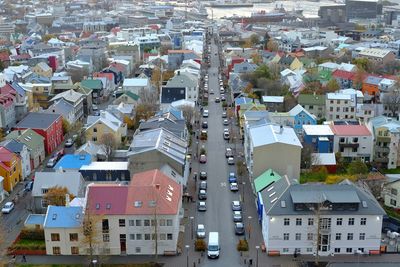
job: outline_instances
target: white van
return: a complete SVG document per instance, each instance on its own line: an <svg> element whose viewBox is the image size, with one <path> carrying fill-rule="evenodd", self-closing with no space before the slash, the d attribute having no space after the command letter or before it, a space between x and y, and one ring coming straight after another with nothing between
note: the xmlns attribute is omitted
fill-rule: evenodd
<svg viewBox="0 0 400 267"><path fill-rule="evenodd" d="M204 111L203 109L203 117L206 118L209 116L209 112L206 108Z"/></svg>
<svg viewBox="0 0 400 267"><path fill-rule="evenodd" d="M207 254L209 258L218 258L219 256L220 249L219 242L219 233L217 232L210 232L209 234L209 238L207 250Z"/></svg>

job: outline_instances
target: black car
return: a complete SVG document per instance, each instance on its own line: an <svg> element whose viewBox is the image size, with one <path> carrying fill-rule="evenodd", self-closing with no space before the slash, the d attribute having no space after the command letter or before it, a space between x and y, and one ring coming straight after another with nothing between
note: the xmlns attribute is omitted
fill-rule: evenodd
<svg viewBox="0 0 400 267"><path fill-rule="evenodd" d="M207 172L203 171L201 171L200 174L200 180L206 180L207 178Z"/></svg>
<svg viewBox="0 0 400 267"><path fill-rule="evenodd" d="M203 121L202 123L202 127L203 129L207 129L208 127L208 122L207 121Z"/></svg>

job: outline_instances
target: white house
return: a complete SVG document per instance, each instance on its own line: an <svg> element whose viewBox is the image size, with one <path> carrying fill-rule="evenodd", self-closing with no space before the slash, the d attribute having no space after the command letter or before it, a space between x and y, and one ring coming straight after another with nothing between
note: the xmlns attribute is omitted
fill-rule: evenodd
<svg viewBox="0 0 400 267"><path fill-rule="evenodd" d="M325 256L339 254L347 254L379 252L381 241L381 233L384 211L369 191L346 180L338 184L329 185L325 184L300 184L284 176L258 193L258 211L261 224L263 237L267 252L271 255L277 255L284 254L293 255L293 253Z"/></svg>
<svg viewBox="0 0 400 267"><path fill-rule="evenodd" d="M354 119L356 115L357 97L353 94L337 93L327 93L325 101L326 112L325 119L329 120Z"/></svg>
<svg viewBox="0 0 400 267"><path fill-rule="evenodd" d="M137 95L139 95L139 92L142 90L149 90L150 88L150 83L149 79L145 78L126 78L128 79L124 79L123 86L123 90L125 91L129 91Z"/></svg>

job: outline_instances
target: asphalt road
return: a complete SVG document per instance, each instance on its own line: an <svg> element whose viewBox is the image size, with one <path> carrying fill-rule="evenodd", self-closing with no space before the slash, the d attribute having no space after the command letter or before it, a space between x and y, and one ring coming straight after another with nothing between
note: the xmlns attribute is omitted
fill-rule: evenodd
<svg viewBox="0 0 400 267"><path fill-rule="evenodd" d="M234 232L234 226L232 218L231 201L235 200L239 200L239 193L234 193L229 190L228 175L229 171L235 171L235 165L228 166L225 156L225 149L228 143L223 138L223 129L228 127L222 125L222 108L221 103L215 103L215 97L220 96L219 89L218 73L219 59L215 54L218 48L212 40L211 49L211 65L208 71L209 77L209 90L214 89L215 95L210 95L208 107L203 108L209 110L208 125L208 139L205 145L207 153L207 164L200 164L200 170L204 170L208 172L207 211L203 213L197 211L196 220L196 224L204 222L207 233L215 231L219 232L221 250L219 259L205 259L201 266L238 266L240 262L240 258L239 254L236 250L236 245L239 239Z"/></svg>

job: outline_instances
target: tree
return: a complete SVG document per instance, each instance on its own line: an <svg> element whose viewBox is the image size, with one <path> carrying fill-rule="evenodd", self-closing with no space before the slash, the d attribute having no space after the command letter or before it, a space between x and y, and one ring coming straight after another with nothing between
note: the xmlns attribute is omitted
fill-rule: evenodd
<svg viewBox="0 0 400 267"><path fill-rule="evenodd" d="M253 53L251 56L252 61L253 63L258 65L262 63L263 62L262 60L262 56L261 58L260 54L256 53Z"/></svg>
<svg viewBox="0 0 400 267"><path fill-rule="evenodd" d="M92 263L94 259L94 255L98 252L99 248L99 244L101 243L101 238L103 233L108 233L109 229L103 229L102 221L102 217L94 213L93 210L96 208L91 206L91 202L88 200L86 206L82 223L82 228L83 238L81 239L82 247L88 248L89 255L90 259L90 263ZM102 228L98 227L102 225ZM89 189L90 191L90 186Z"/></svg>
<svg viewBox="0 0 400 267"><path fill-rule="evenodd" d="M132 130L134 129L135 123L134 119L128 116L124 116L123 120L125 124L126 124L128 129Z"/></svg>
<svg viewBox="0 0 400 267"><path fill-rule="evenodd" d="M192 129L192 125L194 122L196 116L196 112L195 108L189 105L183 105L185 106L181 106L180 109L182 112L186 122L187 126L187 128L191 130Z"/></svg>
<svg viewBox="0 0 400 267"><path fill-rule="evenodd" d="M161 72L160 68L157 67L152 70L151 79L151 84L159 90L161 81Z"/></svg>
<svg viewBox="0 0 400 267"><path fill-rule="evenodd" d="M140 103L136 106L135 113L135 118L134 120L135 124L135 128L137 128L139 123L143 120L146 120L155 115L155 107L148 103Z"/></svg>
<svg viewBox="0 0 400 267"><path fill-rule="evenodd" d="M55 38L56 38L56 36L52 34L47 34L43 36L42 39L43 42L47 43L50 39Z"/></svg>
<svg viewBox="0 0 400 267"><path fill-rule="evenodd" d="M62 124L63 132L64 134L68 134L69 133L71 129L71 125L70 124L67 120L63 118L62 120Z"/></svg>
<svg viewBox="0 0 400 267"><path fill-rule="evenodd" d="M87 69L83 68L78 70L76 69L68 69L67 72L70 77L71 75L71 79L73 83L81 82L82 81L84 77L88 77L89 75L89 73Z"/></svg>
<svg viewBox="0 0 400 267"><path fill-rule="evenodd" d="M329 92L334 92L340 89L340 85L338 83L336 79L332 78L331 81L330 79L326 85L326 91Z"/></svg>
<svg viewBox="0 0 400 267"><path fill-rule="evenodd" d="M267 42L266 49L267 47L267 50L274 52L278 51L279 50L279 46L278 43L271 39Z"/></svg>
<svg viewBox="0 0 400 267"><path fill-rule="evenodd" d="M362 84L366 75L366 73L364 69L360 67L357 67L357 70L354 77L353 82L353 87L358 90L360 90L362 88Z"/></svg>
<svg viewBox="0 0 400 267"><path fill-rule="evenodd" d="M118 143L115 137L112 133L104 133L100 138L100 143L102 144L103 148L103 152L105 153L107 162L108 161L111 160L114 151L117 147Z"/></svg>
<svg viewBox="0 0 400 267"><path fill-rule="evenodd" d="M304 169L310 169L311 167L313 162L312 157L312 153L314 152L314 148L313 145L306 143L303 147L301 151L301 168Z"/></svg>
<svg viewBox="0 0 400 267"><path fill-rule="evenodd" d="M253 84L250 83L249 82L243 90L244 93L249 94L251 93L253 88Z"/></svg>
<svg viewBox="0 0 400 267"><path fill-rule="evenodd" d="M74 195L70 193L67 187L54 186L56 187L49 188L47 193L43 196L45 200L48 205L61 206L65 206L66 204L66 198L68 194L70 200L74 199Z"/></svg>
<svg viewBox="0 0 400 267"><path fill-rule="evenodd" d="M392 92L383 95L382 102L384 105L390 112L389 116L394 117L396 118L399 114L400 110L400 89L395 88Z"/></svg>
<svg viewBox="0 0 400 267"><path fill-rule="evenodd" d="M358 69L361 69L365 71L368 71L369 67L370 63L371 64L370 60L366 59L368 58L364 58L360 57L362 58L355 58L352 63L356 65Z"/></svg>
<svg viewBox="0 0 400 267"><path fill-rule="evenodd" d="M352 175L357 174L365 174L369 172L369 170L366 164L360 160L359 159L354 161L353 161L348 165L347 169L347 173Z"/></svg>
<svg viewBox="0 0 400 267"><path fill-rule="evenodd" d="M246 171L246 167L245 162L244 162L240 160L236 162L236 170L237 174L239 177L243 177L245 175Z"/></svg>
<svg viewBox="0 0 400 267"><path fill-rule="evenodd" d="M254 73L257 78L265 78L270 79L272 78L271 73L268 66L265 64L261 65L254 71Z"/></svg>
<svg viewBox="0 0 400 267"><path fill-rule="evenodd" d="M140 103L147 104L151 107L154 107L151 109L158 110L158 93L153 91L148 90L150 89L145 89L143 88L139 91L138 95L139 94Z"/></svg>
<svg viewBox="0 0 400 267"><path fill-rule="evenodd" d="M252 45L252 46L256 45L260 43L260 38L258 34L252 34L250 37L250 41Z"/></svg>

